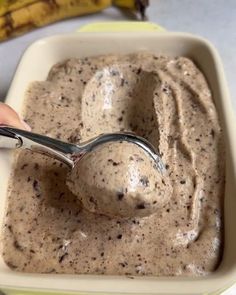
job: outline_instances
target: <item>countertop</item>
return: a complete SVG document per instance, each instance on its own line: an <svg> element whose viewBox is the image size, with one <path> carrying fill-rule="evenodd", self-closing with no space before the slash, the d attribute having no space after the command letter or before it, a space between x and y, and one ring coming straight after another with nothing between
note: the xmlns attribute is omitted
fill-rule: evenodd
<svg viewBox="0 0 236 295"><path fill-rule="evenodd" d="M193 33L204 37L211 41L217 48L223 61L225 71L231 95L232 103L236 115L236 83L235 79L236 75L236 54L235 50L236 46L236 0L180 0L152 0L147 11L148 20L157 23L171 31L180 31ZM92 22L105 21L116 21L127 20L127 15L115 8L111 7L99 13L93 15L85 16L63 21L41 28L22 36L0 44L0 99L3 100L6 94L18 62L23 52L31 43L40 38L60 33L73 32L81 26ZM223 294L230 295L236 294L236 287Z"/></svg>

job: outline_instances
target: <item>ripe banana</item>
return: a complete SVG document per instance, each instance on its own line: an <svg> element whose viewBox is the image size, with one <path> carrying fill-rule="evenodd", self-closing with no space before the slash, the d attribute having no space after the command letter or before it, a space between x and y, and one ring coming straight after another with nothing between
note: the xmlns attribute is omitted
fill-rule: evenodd
<svg viewBox="0 0 236 295"><path fill-rule="evenodd" d="M1 41L10 37L17 36L25 32L32 30L33 28L40 27L59 20L72 17L96 12L101 10L111 5L111 0L47 0L49 1L41 0L24 0L22 1L14 1L8 8L10 9L4 15L0 16L0 39ZM13 2L5 0L5 4L4 9L6 9L6 2Z"/></svg>
<svg viewBox="0 0 236 295"><path fill-rule="evenodd" d="M113 0L113 4L116 6L123 8L127 8L134 11L139 11L143 20L145 19L145 10L146 8L149 4L149 0Z"/></svg>
<svg viewBox="0 0 236 295"><path fill-rule="evenodd" d="M30 4L31 3L36 1L34 0L0 0L0 16L4 15L6 13L20 8Z"/></svg>
<svg viewBox="0 0 236 295"><path fill-rule="evenodd" d="M11 37L17 36L33 29L39 27L67 18L98 12L112 5L113 4L117 6L129 8L132 10L139 8L138 4L148 0L144 0L94 0L23 0L19 1L15 0L0 0L0 42ZM142 13L142 9L140 9L141 15Z"/></svg>

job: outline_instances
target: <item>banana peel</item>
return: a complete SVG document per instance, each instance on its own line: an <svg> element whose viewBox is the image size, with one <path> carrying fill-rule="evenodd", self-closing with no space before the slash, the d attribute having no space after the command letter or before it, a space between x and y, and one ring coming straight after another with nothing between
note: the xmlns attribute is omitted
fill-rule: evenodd
<svg viewBox="0 0 236 295"><path fill-rule="evenodd" d="M0 16L1 16L7 13L12 11L23 7L30 4L31 3L35 2L35 0L0 0Z"/></svg>
<svg viewBox="0 0 236 295"><path fill-rule="evenodd" d="M96 0L98 1L90 0L51 0L47 1L43 0L38 0L40 1L35 1L28 4L12 11L6 13L0 17L0 41L11 37L17 36L21 34L29 31L35 28L43 26L63 19L71 17L78 16L99 11L111 5L111 0Z"/></svg>
<svg viewBox="0 0 236 295"><path fill-rule="evenodd" d="M119 7L129 9L133 11L139 11L142 17L145 13L145 9L148 4L148 0L74 0L23 0L19 1L13 0L0 0L0 41L17 36L30 31L35 28L44 26L51 23L68 18L94 13L102 10L112 5L112 4Z"/></svg>
<svg viewBox="0 0 236 295"><path fill-rule="evenodd" d="M118 7L123 8L129 9L134 11L138 11L140 13L142 20L145 20L145 14L146 8L149 4L149 0L117 0L113 0L113 4Z"/></svg>

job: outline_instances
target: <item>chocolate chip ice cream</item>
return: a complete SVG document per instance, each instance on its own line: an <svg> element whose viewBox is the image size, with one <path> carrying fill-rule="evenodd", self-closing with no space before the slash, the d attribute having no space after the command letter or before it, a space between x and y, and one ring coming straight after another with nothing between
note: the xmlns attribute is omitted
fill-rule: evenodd
<svg viewBox="0 0 236 295"><path fill-rule="evenodd" d="M167 179L169 179L171 191L165 190L162 177L154 172L152 165L147 169L142 162L138 162L134 170L130 168L136 160L137 150L126 143L122 145L107 145L105 154L98 150L82 161L72 176L78 176L81 185L78 197L69 190L66 183L66 177L69 171L67 167L55 160L27 151L20 152L13 166L12 177L10 182L3 237L3 257L7 265L17 271L48 273L103 274L110 275L150 275L154 276L205 275L215 270L220 262L223 246L223 226L222 222L225 172L224 147L222 132L210 89L204 76L195 64L188 58L163 56L145 52L126 55L111 55L67 60L53 66L46 81L35 82L28 88L24 116L34 131L74 143L78 143L104 132L130 131L146 138L158 149L166 166ZM115 193L117 208L110 208L116 216L109 216L90 212L102 209L96 200L102 200L104 207L110 190ZM156 206L161 206L152 214L144 217L138 214ZM134 214L125 218L116 215L118 211L125 215L130 215L127 208L132 208ZM135 183L135 194L131 193L130 185L131 177ZM146 194L139 197L142 202L137 202L137 192ZM103 195L98 195L98 185ZM126 163L118 165L123 158ZM112 185L114 180L120 187ZM94 162L95 157L101 161ZM146 202L148 194L151 198ZM129 184L129 190L125 190Z"/></svg>

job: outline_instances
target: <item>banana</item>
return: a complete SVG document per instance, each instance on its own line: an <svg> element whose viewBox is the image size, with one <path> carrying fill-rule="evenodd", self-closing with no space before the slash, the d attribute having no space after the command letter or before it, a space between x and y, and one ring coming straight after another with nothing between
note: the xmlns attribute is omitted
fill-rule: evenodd
<svg viewBox="0 0 236 295"><path fill-rule="evenodd" d="M51 0L47 1L43 0L39 0L31 3L18 9L12 11L7 13L0 17L0 39L1 41L11 37L17 36L23 33L31 30L36 27L40 27L59 20L72 17L96 12L101 10L111 5L111 0Z"/></svg>
<svg viewBox="0 0 236 295"><path fill-rule="evenodd" d="M142 4L148 2L148 0L79 0L23 0L19 1L15 0L0 0L0 41L6 40L6 39L20 35L33 29L39 27L64 19L100 11L114 4L116 6L128 8L132 10L138 10L143 16L146 5Z"/></svg>
<svg viewBox="0 0 236 295"><path fill-rule="evenodd" d="M135 10L136 6L136 1L132 0L113 0L113 4L116 6L126 8L128 8L132 10Z"/></svg>
<svg viewBox="0 0 236 295"><path fill-rule="evenodd" d="M6 13L20 8L30 4L31 3L37 1L35 0L0 0L0 16L4 15Z"/></svg>
<svg viewBox="0 0 236 295"><path fill-rule="evenodd" d="M146 8L149 4L149 0L113 0L113 4L116 6L123 8L126 8L134 11L138 11L140 13L143 20L145 19L145 12Z"/></svg>

